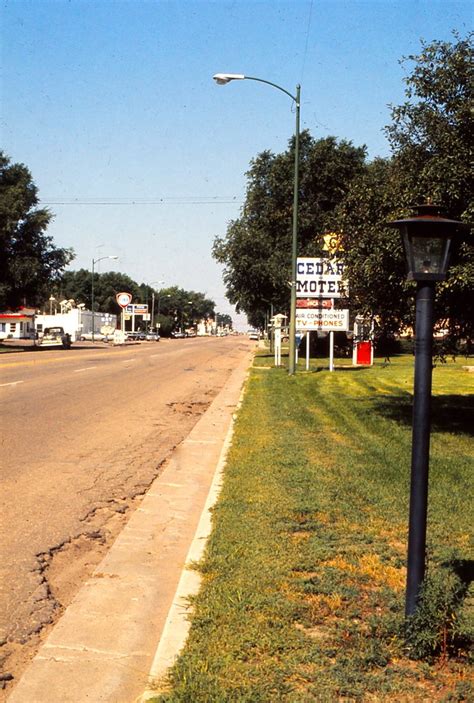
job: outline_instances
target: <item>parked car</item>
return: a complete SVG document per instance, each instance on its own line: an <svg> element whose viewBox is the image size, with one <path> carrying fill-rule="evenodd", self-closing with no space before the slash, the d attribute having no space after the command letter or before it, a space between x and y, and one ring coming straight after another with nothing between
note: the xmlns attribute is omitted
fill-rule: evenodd
<svg viewBox="0 0 474 703"><path fill-rule="evenodd" d="M174 338L185 338L186 336L187 335L183 332L179 331L175 331L171 333L171 337Z"/></svg>
<svg viewBox="0 0 474 703"><path fill-rule="evenodd" d="M105 342L109 341L109 336L105 335L100 332L94 332L94 336L93 337L92 332L86 332L88 333L84 333L79 337L80 341L92 341L93 338L95 342L99 341L103 341Z"/></svg>
<svg viewBox="0 0 474 703"><path fill-rule="evenodd" d="M149 341L158 341L160 340L160 336L158 333L154 332L148 332L146 335L146 340Z"/></svg>
<svg viewBox="0 0 474 703"><path fill-rule="evenodd" d="M247 334L248 338L251 340L257 340L257 342L260 338L260 333L256 330L249 330Z"/></svg>
<svg viewBox="0 0 474 703"><path fill-rule="evenodd" d="M147 337L146 333L142 331L137 331L131 332L131 331L126 333L127 340L136 341L145 341Z"/></svg>
<svg viewBox="0 0 474 703"><path fill-rule="evenodd" d="M58 326L54 327L45 328L41 337L38 338L38 344L44 347L49 346L61 346L67 349L71 347L71 336L67 333L65 333L63 327Z"/></svg>

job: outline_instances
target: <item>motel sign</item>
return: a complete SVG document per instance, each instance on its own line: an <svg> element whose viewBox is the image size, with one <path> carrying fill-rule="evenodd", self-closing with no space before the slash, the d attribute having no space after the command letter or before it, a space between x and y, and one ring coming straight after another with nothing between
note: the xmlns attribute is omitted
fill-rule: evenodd
<svg viewBox="0 0 474 703"><path fill-rule="evenodd" d="M339 298L347 295L348 291L347 283L344 278L345 266L343 262L335 259L312 258L308 257L298 257L297 262L296 296L300 298L308 298L312 297L327 298Z"/></svg>

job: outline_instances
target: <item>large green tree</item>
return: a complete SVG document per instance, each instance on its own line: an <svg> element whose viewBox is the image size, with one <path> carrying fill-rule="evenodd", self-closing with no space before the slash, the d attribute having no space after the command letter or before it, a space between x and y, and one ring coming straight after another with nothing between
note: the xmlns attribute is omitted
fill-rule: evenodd
<svg viewBox="0 0 474 703"><path fill-rule="evenodd" d="M240 217L229 224L225 238L217 237L214 242L213 254L217 261L224 265L224 279L228 299L240 310L245 311L252 325L261 326L271 303L278 312L289 309L289 281L291 277L291 253L294 164L294 139L291 139L288 150L278 156L267 151L260 154L251 162L247 177L246 199ZM300 138L300 192L298 250L300 255L318 253L322 242L320 235L326 231L331 221L334 210L346 194L353 179L364 171L365 147L355 147L349 142L331 137L317 141L305 130Z"/></svg>
<svg viewBox="0 0 474 703"><path fill-rule="evenodd" d="M232 317L228 314L220 313L216 313L215 317L216 321L217 324L221 326L227 326L228 328L232 328L233 324L233 322Z"/></svg>
<svg viewBox="0 0 474 703"><path fill-rule="evenodd" d="M116 300L116 294L120 292L128 292L132 294L134 302L144 302L141 295L142 291L136 282L124 273L110 271L103 273L94 272L94 309L114 314L119 314L121 309ZM64 273L55 290L57 299L73 299L76 304L83 303L87 309L91 309L92 279L91 271L86 269L80 269L76 271L68 271Z"/></svg>
<svg viewBox="0 0 474 703"><path fill-rule="evenodd" d="M360 178L354 180L338 214L337 225L342 232L345 249L344 255L349 269L351 306L354 311L375 315L379 337L388 337L413 324L415 284L405 281L404 257L398 233L386 227L387 222L410 213L410 204L430 201L445 207L450 216L472 224L474 212L472 165L473 141L472 95L473 61L472 33L465 40L456 35L453 42L423 43L421 53L401 60L410 67L406 80L406 102L392 108L392 123L386 129L394 154L389 161L376 160ZM453 345L460 339L471 340L474 328L474 256L472 231L455 245L448 281L437 286L436 315L439 327L449 328L449 340Z"/></svg>
<svg viewBox="0 0 474 703"><path fill-rule="evenodd" d="M0 309L10 308L15 309L22 305L38 306L50 293L51 288L73 256L72 250L54 247L52 238L45 234L53 214L47 209L38 207L38 192L29 170L25 165L11 162L4 152L0 151Z"/></svg>
<svg viewBox="0 0 474 703"><path fill-rule="evenodd" d="M203 293L192 291L188 291L177 286L173 286L159 290L156 294L159 298L159 309L160 313L158 319L161 326L160 330L165 337L173 331L190 326L202 319L206 319L214 316L215 302L207 297ZM157 312L158 306L156 302L155 312Z"/></svg>

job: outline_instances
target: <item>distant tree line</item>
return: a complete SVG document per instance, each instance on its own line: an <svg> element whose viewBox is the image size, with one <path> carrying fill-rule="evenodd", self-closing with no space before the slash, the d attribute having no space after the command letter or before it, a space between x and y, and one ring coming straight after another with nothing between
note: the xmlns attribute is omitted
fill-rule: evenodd
<svg viewBox="0 0 474 703"><path fill-rule="evenodd" d="M175 330L192 326L202 319L216 318L215 303L201 292L189 291L175 286L158 289L144 283L139 284L123 273L110 271L102 273L94 273L94 309L118 315L122 311L116 300L116 293L127 292L132 294L132 303L147 304L150 316L153 312L153 320L145 324L153 326L160 324L160 333L167 337ZM77 304L82 303L90 310L92 304L91 295L91 271L84 269L76 271L66 271L53 289L54 296L58 299L72 299Z"/></svg>
<svg viewBox="0 0 474 703"><path fill-rule="evenodd" d="M335 232L340 236L349 279L351 312L374 316L378 339L389 339L414 322L414 284L406 282L403 252L398 234L385 224L408 213L410 205L428 200L445 207L449 215L472 225L474 212L472 162L474 128L472 112L473 57L472 32L464 38L454 32L453 42L422 43L420 54L401 59L408 68L405 103L391 108L392 123L385 128L393 156L368 162L366 148L333 136L315 140L307 129L301 135L299 234L298 255L321 256L324 233ZM223 266L228 300L248 315L250 325L262 327L272 305L275 311L288 312L291 271L291 226L295 139L281 155L265 151L253 158L247 176L247 193L240 217L230 222L225 236L214 239L213 255ZM0 309L14 309L24 305L41 308L55 291L90 306L90 271L64 272L75 256L71 249L57 248L45 232L53 216L47 208L39 208L37 189L26 166L14 163L0 150ZM474 250L472 229L455 247L448 281L437 286L436 315L439 325L449 330L448 341L454 347L459 340L471 341L474 327ZM116 313L115 292L130 291L137 302L150 302L154 292L164 328L212 314L215 305L202 294L177 288L155 291L145 284L139 284L121 273L96 274L95 297L98 308Z"/></svg>
<svg viewBox="0 0 474 703"><path fill-rule="evenodd" d="M45 234L53 215L48 209L38 207L38 192L27 167L22 164L11 163L10 159L0 150L0 310L15 309L22 305L36 306L49 297L51 285L58 281L63 271L73 258L73 250L55 247L52 238Z"/></svg>
<svg viewBox="0 0 474 703"><path fill-rule="evenodd" d="M74 250L56 247L46 231L54 215L47 209L38 207L38 192L28 168L22 164L14 163L0 150L0 310L17 309L21 306L49 310L51 296L57 302L67 299L91 309L92 275L91 270L65 271L74 258ZM162 334L167 335L177 328L190 326L203 318L215 318L215 303L200 292L188 291L175 286L158 290L144 283L138 283L125 274L117 272L98 273L94 272L94 309L117 314L122 310L116 302L116 295L119 291L132 293L134 303L148 303L150 312L154 312L154 324L160 324ZM233 324L230 316L226 324Z"/></svg>
<svg viewBox="0 0 474 703"><path fill-rule="evenodd" d="M412 326L414 317L414 284L406 282L404 257L398 233L385 225L390 221L410 213L410 206L428 200L445 207L450 217L472 224L474 216L472 162L474 128L472 112L473 59L472 32L465 39L454 33L453 42L422 43L421 54L406 57L401 61L411 69L406 78L406 102L391 108L392 123L385 128L393 156L368 162L365 147L332 137L315 140L307 130L300 135L300 192L298 256L322 256L324 233L335 232L339 235L348 272L351 311L375 317L378 340L391 339L402 329ZM252 325L262 327L271 304L277 312L288 312L290 296L288 285L291 275L291 225L294 170L294 142L293 138L282 155L264 151L252 160L247 176L247 194L240 216L229 224L226 235L214 240L213 255L223 266L228 299L247 314ZM474 325L474 244L472 230L454 248L448 281L437 286L436 316L439 326L449 330L448 342L454 347L460 340L472 340Z"/></svg>

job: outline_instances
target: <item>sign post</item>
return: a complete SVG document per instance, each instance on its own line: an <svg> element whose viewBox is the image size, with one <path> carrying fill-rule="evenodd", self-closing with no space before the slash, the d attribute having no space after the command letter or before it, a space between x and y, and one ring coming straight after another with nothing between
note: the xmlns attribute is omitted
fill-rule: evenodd
<svg viewBox="0 0 474 703"><path fill-rule="evenodd" d="M297 316L296 320L298 329L307 331L308 333L313 330L329 332L330 351L329 370L334 372L334 331L343 331L347 332L349 329L349 310L345 309L341 310L333 308L329 309L303 308L297 308L296 312ZM307 346L309 350L309 339Z"/></svg>
<svg viewBox="0 0 474 703"><path fill-rule="evenodd" d="M329 343L330 349L329 354L330 352L329 361L329 371L332 372L334 371L334 332L332 329L329 334Z"/></svg>
<svg viewBox="0 0 474 703"><path fill-rule="evenodd" d="M334 330L331 330L329 334L329 371L332 372L334 371ZM331 308L334 309L334 299L331 299Z"/></svg>
<svg viewBox="0 0 474 703"><path fill-rule="evenodd" d="M131 303L132 297L131 293L125 292L121 292L116 294L116 301L118 305L122 308L121 319L121 343L125 343L125 308Z"/></svg>
<svg viewBox="0 0 474 703"><path fill-rule="evenodd" d="M271 318L271 322L273 327L274 353L274 366L281 366L281 356L282 336L282 332L281 328L283 319L286 319L286 316L282 314L276 314Z"/></svg>
<svg viewBox="0 0 474 703"><path fill-rule="evenodd" d="M334 308L334 300L348 295L348 287L345 278L345 265L343 261L333 258L323 258L301 257L297 259L297 279L296 288L297 300L296 321L298 329L329 331L330 354L329 367L330 372L334 371L334 331L349 331L348 310L341 311ZM335 252L338 246L338 235L329 233L325 238L325 250Z"/></svg>
<svg viewBox="0 0 474 703"><path fill-rule="evenodd" d="M274 333L274 366L281 366L281 328L275 328Z"/></svg>

